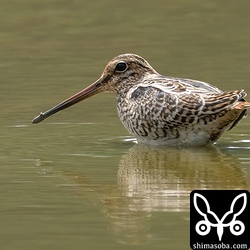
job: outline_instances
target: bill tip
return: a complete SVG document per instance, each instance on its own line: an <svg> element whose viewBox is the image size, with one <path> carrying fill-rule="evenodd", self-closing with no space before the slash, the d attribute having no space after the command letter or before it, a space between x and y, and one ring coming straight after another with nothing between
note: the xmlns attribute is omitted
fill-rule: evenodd
<svg viewBox="0 0 250 250"><path fill-rule="evenodd" d="M45 119L44 115L45 114L41 112L41 113L32 120L32 123L35 124L40 122Z"/></svg>

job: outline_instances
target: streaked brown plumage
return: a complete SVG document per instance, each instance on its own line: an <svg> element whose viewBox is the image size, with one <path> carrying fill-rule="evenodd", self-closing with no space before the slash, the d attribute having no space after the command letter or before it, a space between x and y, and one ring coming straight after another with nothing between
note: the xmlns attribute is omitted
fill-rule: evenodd
<svg viewBox="0 0 250 250"><path fill-rule="evenodd" d="M49 110L41 114L34 119L32 123L38 123L53 114L95 94L104 91L112 91L116 93L117 97L117 106L118 114L123 124L127 130L141 142L153 145L204 145L214 143L226 131L234 127L246 113L246 109L250 106L250 103L244 100L246 94L243 90L239 90L224 92L213 86L207 83L195 80L163 76L156 72L146 60L139 56L134 54L124 54L116 57L109 62L105 68L101 77L93 84Z"/></svg>

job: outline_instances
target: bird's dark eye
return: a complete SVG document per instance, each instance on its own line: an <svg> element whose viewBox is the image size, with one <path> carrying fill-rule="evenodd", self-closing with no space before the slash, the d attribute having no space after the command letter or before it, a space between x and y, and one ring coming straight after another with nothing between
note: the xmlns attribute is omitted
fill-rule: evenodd
<svg viewBox="0 0 250 250"><path fill-rule="evenodd" d="M124 72L127 68L127 64L123 62L120 62L116 65L115 70L117 72Z"/></svg>

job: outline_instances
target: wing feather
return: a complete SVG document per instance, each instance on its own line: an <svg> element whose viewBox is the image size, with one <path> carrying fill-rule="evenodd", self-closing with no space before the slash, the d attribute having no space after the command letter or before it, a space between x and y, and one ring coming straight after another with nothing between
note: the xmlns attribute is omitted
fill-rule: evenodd
<svg viewBox="0 0 250 250"><path fill-rule="evenodd" d="M216 87L208 83L196 80L179 78L161 76L157 75L156 76L149 79L146 78L141 84L138 85L143 86L153 86L158 88L166 92L174 92L179 93L184 92L191 93L189 92L196 93L222 93L222 91Z"/></svg>
<svg viewBox="0 0 250 250"><path fill-rule="evenodd" d="M223 92L215 88L213 90L206 86L201 84L199 88L196 91L190 90L196 87L190 83L190 86L182 84L178 80L178 84L174 81L167 81L163 84L159 83L157 78L157 82L144 84L137 85L130 93L131 105L133 105L133 101L137 103L144 103L144 109L140 112L140 116L152 123L157 119L165 126L171 127L180 126L186 126L198 122L201 118L210 121L216 119L221 115L231 110L236 109L240 106L239 103L244 101L246 94L243 90L238 90L226 92ZM242 109L246 109L247 105L243 105Z"/></svg>

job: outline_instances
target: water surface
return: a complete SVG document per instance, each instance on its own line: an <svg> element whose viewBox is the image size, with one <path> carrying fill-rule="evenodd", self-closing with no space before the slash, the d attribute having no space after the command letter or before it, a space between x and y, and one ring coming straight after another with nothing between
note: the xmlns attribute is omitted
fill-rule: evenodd
<svg viewBox="0 0 250 250"><path fill-rule="evenodd" d="M249 93L249 56L250 32L249 1L223 1L137 1L133 2L101 1L33 1L1 0L0 17L1 24L0 35L1 71L0 168L1 226L0 241L1 249L181 249L189 249L189 192L194 189L249 189L250 173L250 148L249 117L243 120L236 128L224 135L213 148L153 148L137 144L122 126L116 114L115 97L112 93L103 93L58 114L37 125L31 124L31 120L40 112L44 111L93 82L99 77L107 61L120 53L131 52L142 55L162 74L203 80L211 83L224 90L243 89Z"/></svg>

